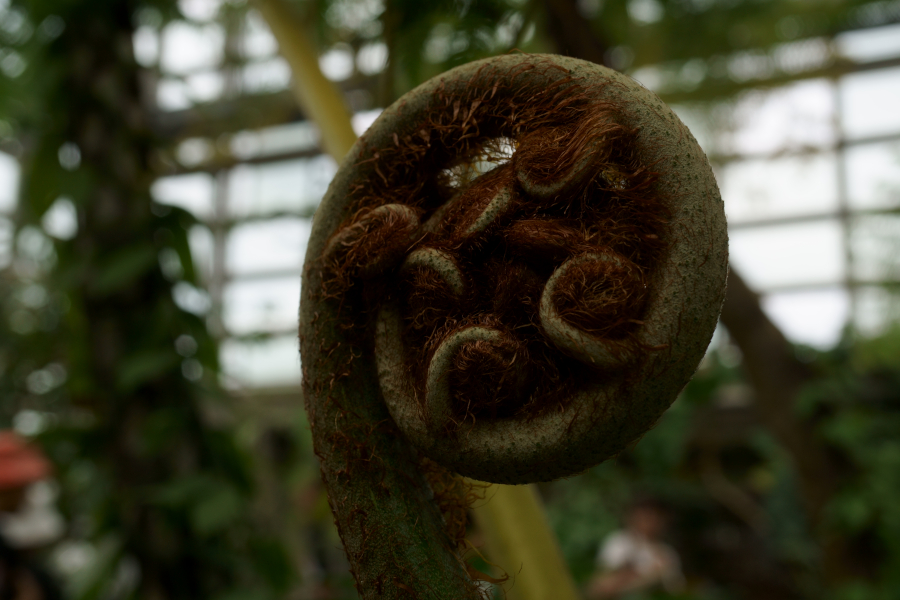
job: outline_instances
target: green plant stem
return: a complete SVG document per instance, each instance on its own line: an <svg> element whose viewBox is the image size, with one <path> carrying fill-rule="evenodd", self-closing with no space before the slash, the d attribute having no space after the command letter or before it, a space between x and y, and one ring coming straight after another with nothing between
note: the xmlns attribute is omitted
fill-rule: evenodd
<svg viewBox="0 0 900 600"><path fill-rule="evenodd" d="M502 569L511 577L512 585L508 586L507 595L508 600L577 600L579 595L562 555L556 536L549 527L537 487L533 484L516 486L494 484L487 489L486 501L478 503L471 509L476 522L485 535L488 558Z"/></svg>
<svg viewBox="0 0 900 600"><path fill-rule="evenodd" d="M340 91L324 75L319 68L317 51L307 36L305 28L291 9L283 0L255 0L255 4L265 19L277 41L282 55L290 66L293 76L293 92L309 119L320 127L323 148L338 161L342 160L357 139L350 120L350 115Z"/></svg>
<svg viewBox="0 0 900 600"><path fill-rule="evenodd" d="M323 479L328 489L330 503L359 591L364 598L398 598L459 599L480 597L443 528L442 516L429 496L429 488L418 466L418 457L394 425L382 399L373 356L355 356L352 345L342 342L347 336L338 319L339 308L329 302L317 306L319 326L300 337L304 352L304 389L316 453L321 459ZM303 284L318 288L321 284L321 270L311 270ZM314 400L327 394L327 401Z"/></svg>

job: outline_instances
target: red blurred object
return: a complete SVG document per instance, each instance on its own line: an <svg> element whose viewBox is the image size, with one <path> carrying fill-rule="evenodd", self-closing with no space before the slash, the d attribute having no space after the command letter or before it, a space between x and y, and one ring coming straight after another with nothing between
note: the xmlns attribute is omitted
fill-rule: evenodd
<svg viewBox="0 0 900 600"><path fill-rule="evenodd" d="M51 466L49 462L40 451L14 432L8 431L0 431L0 490L16 488L24 486L47 477L51 471Z"/></svg>

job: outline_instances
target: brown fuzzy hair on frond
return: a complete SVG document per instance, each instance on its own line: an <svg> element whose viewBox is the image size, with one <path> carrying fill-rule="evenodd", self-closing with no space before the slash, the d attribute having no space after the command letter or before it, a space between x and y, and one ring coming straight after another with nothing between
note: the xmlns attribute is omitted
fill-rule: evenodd
<svg viewBox="0 0 900 600"><path fill-rule="evenodd" d="M351 190L352 215L338 232L356 228L363 216L376 207L397 204L409 207L422 219L418 234L406 251L425 247L452 257L454 275L465 287L459 295L448 287L448 275L418 264L372 284L369 300L376 305L387 300L396 302L403 317L407 375L424 412L429 367L438 346L454 332L467 327L489 327L505 333L496 341L473 341L462 344L447 374L454 394L452 421L537 415L565 404L572 381L585 382L602 375L555 347L544 334L538 313L544 283L563 262L579 254L602 251L622 258L618 264L585 264L571 270L558 284L552 298L563 320L596 338L614 340L624 356L637 343L632 334L644 314L647 284L666 249L668 212L656 188L657 173L638 156L635 141L638 132L626 123L618 106L597 100L597 89L572 76L555 72L559 67L548 61L523 64L521 70L534 70L536 85L512 89L510 82L517 73L498 73L487 65L463 85L436 87L420 120L409 122L381 146L364 148L357 165L364 178L358 178ZM406 230L401 226L379 228L371 238L331 260L332 280L349 281L374 251L389 252L406 244Z"/></svg>
<svg viewBox="0 0 900 600"><path fill-rule="evenodd" d="M421 470L432 491L434 500L438 507L444 520L445 532L455 547L462 552L466 547L467 525L468 525L467 510L476 502L485 498L485 492L490 484L478 483L455 474L426 457L421 457L419 465Z"/></svg>
<svg viewBox="0 0 900 600"><path fill-rule="evenodd" d="M621 339L642 322L637 319L642 314L647 294L647 287L644 274L634 263L625 260L620 264L609 262L592 262L569 270L558 283L553 298L562 319L599 338Z"/></svg>

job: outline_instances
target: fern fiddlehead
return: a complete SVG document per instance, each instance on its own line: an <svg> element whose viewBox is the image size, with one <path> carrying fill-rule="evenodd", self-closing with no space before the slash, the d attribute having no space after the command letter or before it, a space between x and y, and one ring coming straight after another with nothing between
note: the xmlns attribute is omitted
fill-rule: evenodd
<svg viewBox="0 0 900 600"><path fill-rule="evenodd" d="M487 481L516 484L573 475L614 455L652 426L693 373L710 339L724 294L728 245L722 203L706 158L682 123L654 95L626 77L590 63L556 56L514 55L471 63L425 83L386 110L345 159L315 218L304 271L300 332L306 404L331 504L357 584L364 597L477 598L479 594L447 533L420 464L426 458L453 472Z"/></svg>

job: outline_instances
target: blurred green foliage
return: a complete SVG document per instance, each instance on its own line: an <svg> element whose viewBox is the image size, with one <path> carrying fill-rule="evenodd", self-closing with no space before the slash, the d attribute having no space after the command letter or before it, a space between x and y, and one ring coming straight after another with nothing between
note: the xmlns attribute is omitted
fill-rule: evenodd
<svg viewBox="0 0 900 600"><path fill-rule="evenodd" d="M897 543L900 521L900 403L900 374L894 350L900 340L900 331L894 329L875 339L848 337L834 350L823 352L797 348L819 374L815 382L807 388L796 409L814 422L839 459L852 462L852 476L829 505L827 532L811 532L803 512L790 456L779 447L761 424L750 417L740 428L731 428L727 445L716 448L724 476L757 504L766 521L755 525L734 512L711 487L700 459L707 441L697 428L709 423L710 410L741 419L751 416L750 405L733 406L724 391L742 390L744 378L740 364L721 360L719 351L710 354L678 400L653 429L628 451L576 478L546 484L543 489L552 522L576 579L583 585L594 571L598 542L620 527L630 499L650 493L670 508L672 521L669 539L680 552L689 584L688 598L814 597L847 600L888 600L900 589L900 548ZM872 576L829 589L822 585L819 539L838 535L857 541L856 548L872 560ZM761 561L769 564L755 575L770 578L769 582L742 580L742 570L733 563ZM773 586L764 597L765 585Z"/></svg>
<svg viewBox="0 0 900 600"><path fill-rule="evenodd" d="M202 313L187 311L173 298L177 288L203 289L189 250L188 231L197 221L187 210L154 204L148 191L155 174L151 166L160 143L150 127L152 108L145 105L138 90L139 69L130 50L136 17L149 9L165 20L180 16L175 1L56 2L20 0L1 7L0 53L22 58L23 70L0 77L0 115L10 134L5 141L20 157L22 172L14 233L15 251L10 264L0 271L0 427L15 426L37 436L56 466L61 505L68 525L65 545L80 549L87 563L70 574L68 592L74 600L119 597L214 598L273 598L288 591L297 576L277 533L259 527L252 512L256 482L251 454L239 445L233 424L208 418L209 407L227 407L228 398L218 385L218 349ZM44 215L58 202L73 208L75 231L53 239L42 227Z"/></svg>

